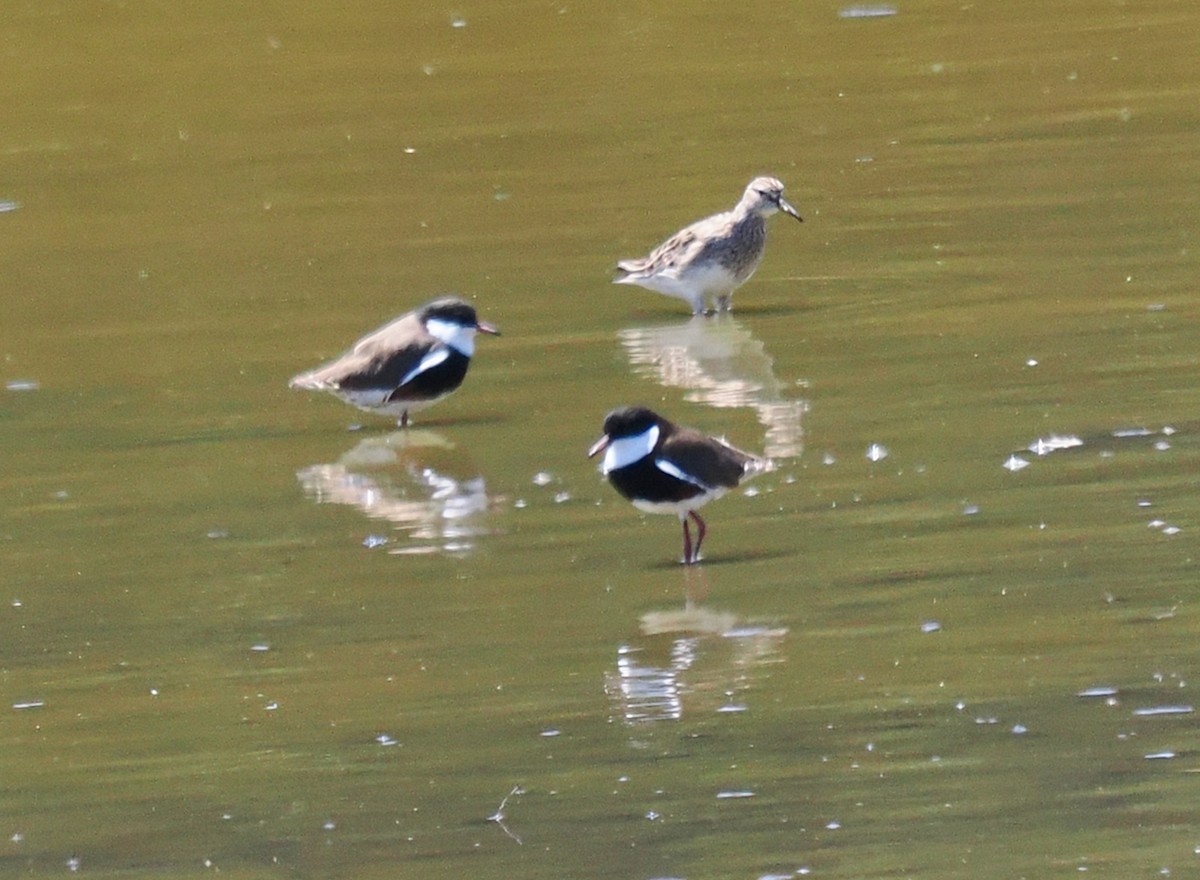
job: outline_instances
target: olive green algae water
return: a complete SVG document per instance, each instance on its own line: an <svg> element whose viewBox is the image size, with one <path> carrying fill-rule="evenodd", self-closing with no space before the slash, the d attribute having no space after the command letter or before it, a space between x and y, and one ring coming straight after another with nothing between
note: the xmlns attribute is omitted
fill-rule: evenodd
<svg viewBox="0 0 1200 880"><path fill-rule="evenodd" d="M314 877L1015 877L1188 875L1200 857L1195 806L1197 619L1193 610L1200 459L1195 235L1200 173L1195 147L1200 65L1188 40L1200 17L1188 3L944 5L341 4L337 7L79 3L14 4L2 12L7 118L0 140L3 292L0 507L0 871L7 875ZM331 398L288 391L285 381L395 315L451 289L467 296L505 335L481 339L465 386L402 433ZM778 467L708 507L704 564L684 569L676 520L638 515L583 457L609 407L637 402L776 459ZM695 218L729 207L758 173L779 175L806 222L771 221L766 259L726 317L695 322L669 298L610 284L612 266Z"/></svg>

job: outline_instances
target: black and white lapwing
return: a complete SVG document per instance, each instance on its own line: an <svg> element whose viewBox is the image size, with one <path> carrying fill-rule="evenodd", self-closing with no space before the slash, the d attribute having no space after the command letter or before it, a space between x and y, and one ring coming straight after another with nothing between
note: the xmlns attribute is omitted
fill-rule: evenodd
<svg viewBox="0 0 1200 880"><path fill-rule="evenodd" d="M621 407L610 412L604 420L603 435L588 451L589 458L604 452L601 470L616 490L638 509L648 513L674 514L681 520L683 531L683 564L697 563L707 528L696 509L740 484L743 480L771 469L771 462L690 428L678 426L645 407ZM689 527L689 518L696 523L697 532L694 544Z"/></svg>
<svg viewBox="0 0 1200 880"><path fill-rule="evenodd" d="M290 387L331 392L345 401L364 410L396 417L401 428L408 426L409 413L426 407L447 396L461 385L469 367L477 332L498 335L496 327L478 319L474 306L458 298L447 297L435 300L398 318L358 340L349 351L329 363L294 377L289 382Z"/></svg>

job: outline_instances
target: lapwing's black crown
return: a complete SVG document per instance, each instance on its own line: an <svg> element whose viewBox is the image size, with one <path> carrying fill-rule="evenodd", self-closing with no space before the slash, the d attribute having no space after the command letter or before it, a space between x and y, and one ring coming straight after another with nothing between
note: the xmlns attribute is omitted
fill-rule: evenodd
<svg viewBox="0 0 1200 880"><path fill-rule="evenodd" d="M446 321L466 327L477 326L478 320L475 308L464 300L456 297L445 297L432 301L421 309L421 317L424 322L432 318Z"/></svg>
<svg viewBox="0 0 1200 880"><path fill-rule="evenodd" d="M611 438L620 437L632 437L644 432L654 425L662 424L664 420L655 413L647 408L639 406L626 406L611 411L606 417L603 424L604 434Z"/></svg>

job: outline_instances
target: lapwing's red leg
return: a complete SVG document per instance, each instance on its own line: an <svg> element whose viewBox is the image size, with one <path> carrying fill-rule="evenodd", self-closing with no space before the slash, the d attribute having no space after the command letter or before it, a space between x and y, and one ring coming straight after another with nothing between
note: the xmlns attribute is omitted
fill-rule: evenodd
<svg viewBox="0 0 1200 880"><path fill-rule="evenodd" d="M704 521L697 512L691 510L690 515L697 525L697 535L692 562L699 562L701 546L707 531L706 525Z"/></svg>

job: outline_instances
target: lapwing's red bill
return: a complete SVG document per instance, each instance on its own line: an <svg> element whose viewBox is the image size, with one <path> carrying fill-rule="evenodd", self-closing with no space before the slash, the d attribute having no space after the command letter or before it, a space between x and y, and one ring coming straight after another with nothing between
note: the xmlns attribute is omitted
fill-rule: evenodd
<svg viewBox="0 0 1200 880"><path fill-rule="evenodd" d="M587 458L593 458L608 447L610 440L608 436L604 435L590 447L587 453Z"/></svg>
<svg viewBox="0 0 1200 880"><path fill-rule="evenodd" d="M358 408L397 417L401 427L407 426L410 412L429 406L453 392L462 384L474 352L476 334L500 335L497 327L479 319L473 306L458 297L445 297L431 302L396 319L359 340L344 354L330 363L294 377L289 384L293 387L329 391Z"/></svg>
<svg viewBox="0 0 1200 880"><path fill-rule="evenodd" d="M681 520L684 540L683 563L697 563L707 528L696 509L738 485L743 479L770 468L767 461L693 429L679 426L645 407L622 407L609 413L604 422L602 437L588 449L589 458L604 452L601 470L615 489L638 509L648 513L673 514ZM697 537L693 545L689 520L697 525Z"/></svg>

